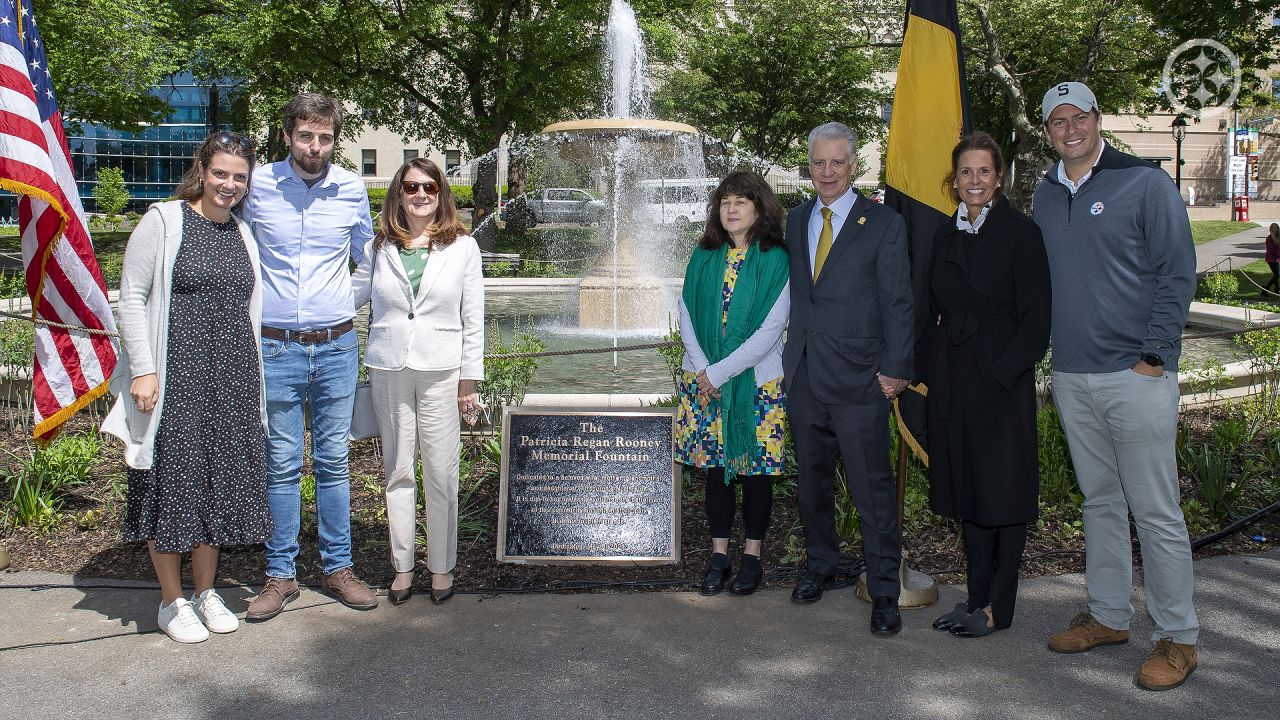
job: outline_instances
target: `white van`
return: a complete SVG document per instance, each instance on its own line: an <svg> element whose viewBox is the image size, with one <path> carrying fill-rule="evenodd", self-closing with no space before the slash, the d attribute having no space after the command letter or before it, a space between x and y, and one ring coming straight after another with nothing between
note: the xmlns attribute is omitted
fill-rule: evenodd
<svg viewBox="0 0 1280 720"><path fill-rule="evenodd" d="M642 180L640 184L644 196L643 217L651 223L661 225L674 225L680 227L705 222L708 199L721 180L714 178L697 178L693 179L664 179Z"/></svg>

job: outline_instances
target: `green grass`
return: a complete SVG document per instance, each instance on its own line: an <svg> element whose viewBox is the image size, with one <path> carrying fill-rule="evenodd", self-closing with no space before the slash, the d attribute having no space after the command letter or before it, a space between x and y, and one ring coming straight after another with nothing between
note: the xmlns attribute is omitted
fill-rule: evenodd
<svg viewBox="0 0 1280 720"><path fill-rule="evenodd" d="M1199 220L1190 222L1191 226L1194 244L1198 245L1247 230L1260 227L1256 223L1248 222L1239 222L1216 220Z"/></svg>

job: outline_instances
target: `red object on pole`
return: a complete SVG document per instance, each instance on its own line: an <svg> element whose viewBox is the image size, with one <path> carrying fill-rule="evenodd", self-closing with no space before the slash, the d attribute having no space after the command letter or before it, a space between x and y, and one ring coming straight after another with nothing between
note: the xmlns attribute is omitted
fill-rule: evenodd
<svg viewBox="0 0 1280 720"><path fill-rule="evenodd" d="M1233 209L1235 216L1235 220L1241 222L1249 222L1249 199L1247 195L1239 195L1234 198Z"/></svg>

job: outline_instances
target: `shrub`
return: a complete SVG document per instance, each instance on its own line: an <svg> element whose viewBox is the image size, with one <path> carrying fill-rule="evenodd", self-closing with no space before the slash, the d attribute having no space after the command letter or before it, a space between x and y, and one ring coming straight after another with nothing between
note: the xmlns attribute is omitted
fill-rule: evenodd
<svg viewBox="0 0 1280 720"><path fill-rule="evenodd" d="M479 384L479 393L484 403L495 412L505 405L520 405L523 401L527 388L540 364L540 358L490 358L485 360L485 379ZM486 336L486 355L512 353L537 353L546 349L542 340L530 334L533 321L516 317L512 332L512 339L509 345L496 321L490 323Z"/></svg>
<svg viewBox="0 0 1280 720"><path fill-rule="evenodd" d="M786 192L778 193L777 196L784 209L787 210L797 207L807 200L811 196L799 191Z"/></svg>
<svg viewBox="0 0 1280 720"><path fill-rule="evenodd" d="M33 361L34 355L34 326L29 322L21 320L7 320L0 323L0 365L23 367L29 367Z"/></svg>
<svg viewBox="0 0 1280 720"><path fill-rule="evenodd" d="M459 208L473 208L474 204L473 191L471 186L465 185L457 185L450 188L453 194L455 201L455 205Z"/></svg>
<svg viewBox="0 0 1280 720"><path fill-rule="evenodd" d="M86 483L101 448L97 435L92 433L63 434L47 447L34 449L29 459L24 460L11 453L9 458L22 462L17 468L10 467L6 474L12 497L5 515L10 524L18 526L34 526L47 530L58 522L60 509L69 489Z"/></svg>
<svg viewBox="0 0 1280 720"><path fill-rule="evenodd" d="M1239 290L1239 281L1232 272L1212 272L1206 274L1200 285L1199 293L1201 297L1213 303L1220 304L1226 304L1235 298Z"/></svg>
<svg viewBox="0 0 1280 720"><path fill-rule="evenodd" d="M369 188L367 191L369 199L370 209L371 214L375 215L381 212L385 202L387 192L387 188Z"/></svg>

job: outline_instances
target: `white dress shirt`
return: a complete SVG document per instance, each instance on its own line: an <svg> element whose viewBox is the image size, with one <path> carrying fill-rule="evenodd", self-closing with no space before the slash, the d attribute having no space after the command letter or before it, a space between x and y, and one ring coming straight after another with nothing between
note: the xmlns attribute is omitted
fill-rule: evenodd
<svg viewBox="0 0 1280 720"><path fill-rule="evenodd" d="M823 225L822 208L828 206L831 210L832 240L838 237L845 221L849 217L856 202L856 195L851 187L829 206L823 205L820 197L815 203L809 219L808 230L808 241L809 267L813 268L816 261L817 246Z"/></svg>

